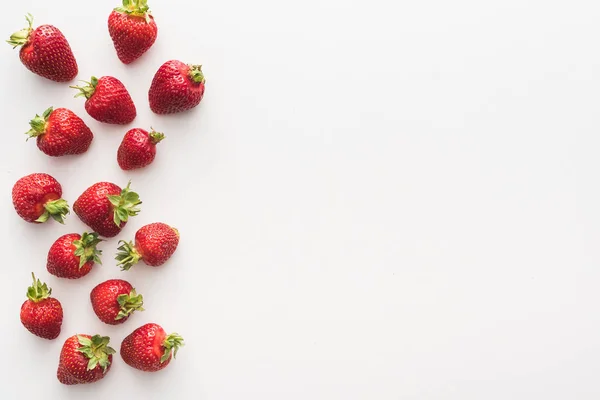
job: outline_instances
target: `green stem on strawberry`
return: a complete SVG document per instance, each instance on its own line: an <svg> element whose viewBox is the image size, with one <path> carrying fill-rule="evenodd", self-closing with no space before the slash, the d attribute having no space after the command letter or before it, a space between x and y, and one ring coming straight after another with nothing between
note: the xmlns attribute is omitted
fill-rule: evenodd
<svg viewBox="0 0 600 400"><path fill-rule="evenodd" d="M28 27L12 34L7 42L8 43L13 46L13 49L19 46L25 45L29 40L30 35L33 30L33 16L29 13L25 16L28 23Z"/></svg>
<svg viewBox="0 0 600 400"><path fill-rule="evenodd" d="M27 297L32 301L37 303L42 300L49 298L52 292L52 289L48 287L46 283L42 283L39 279L36 278L33 272L32 273L33 282L32 286L28 287L27 292Z"/></svg>
<svg viewBox="0 0 600 400"><path fill-rule="evenodd" d="M152 143L156 145L157 144L165 138L165 136L163 133L154 131L153 127L152 129L151 127L151 131L149 134L150 139Z"/></svg>
<svg viewBox="0 0 600 400"><path fill-rule="evenodd" d="M98 234L94 232L90 233L85 232L81 235L81 239L73 241L73 245L75 246L75 250L74 255L80 258L79 266L80 270L87 262L92 261L99 264L102 264L100 257L102 251L97 249L96 245L104 240L100 239Z"/></svg>
<svg viewBox="0 0 600 400"><path fill-rule="evenodd" d="M189 75L193 82L200 84L204 84L205 83L205 79L203 73L201 69L203 65L189 65L190 70L189 71Z"/></svg>
<svg viewBox="0 0 600 400"><path fill-rule="evenodd" d="M179 348L184 346L184 339L180 335L176 333L172 333L166 337L162 344L165 350L161 357L160 362L162 363L168 360L171 354L173 353L173 358L175 358Z"/></svg>
<svg viewBox="0 0 600 400"><path fill-rule="evenodd" d="M103 372L105 373L110 363L108 356L115 353L114 349L108 346L110 338L105 336L95 335L90 339L80 335L76 336L81 346L78 351L84 354L89 359L87 367L88 370L93 370L98 365L103 368Z"/></svg>
<svg viewBox="0 0 600 400"><path fill-rule="evenodd" d="M119 320L127 317L135 311L144 311L143 304L143 297L141 294L137 294L135 289L132 289L129 294L122 294L117 297L117 300L121 308L118 314L115 318L115 320Z"/></svg>
<svg viewBox="0 0 600 400"><path fill-rule="evenodd" d="M64 224L64 219L66 215L70 213L69 205L66 200L62 199L50 201L44 204L45 212L35 221L38 222L43 223L49 220L50 217L59 223Z"/></svg>
<svg viewBox="0 0 600 400"><path fill-rule="evenodd" d="M126 242L121 240L119 243L118 251L115 258L118 262L117 265L124 271L129 270L132 266L136 264L142 259L142 255L138 252L132 242Z"/></svg>
<svg viewBox="0 0 600 400"><path fill-rule="evenodd" d="M90 99L95 92L98 84L98 80L99 79L94 76L92 76L89 82L87 81L80 81L86 84L85 86L68 86L71 88L79 90L80 92L75 95L76 99L78 97L85 97L86 99Z"/></svg>
<svg viewBox="0 0 600 400"><path fill-rule="evenodd" d="M114 210L114 223L118 226L120 226L122 222L128 221L128 217L137 215L140 211L138 205L142 204L137 193L130 190L130 186L131 182L129 182L126 188L122 190L121 195L111 195L107 197L113 206Z"/></svg>
<svg viewBox="0 0 600 400"><path fill-rule="evenodd" d="M53 107L49 107L49 108L45 110L42 116L36 114L34 118L29 122L31 129L25 134L29 136L27 140L31 138L40 136L45 134L47 121L53 111Z"/></svg>
<svg viewBox="0 0 600 400"><path fill-rule="evenodd" d="M141 17L145 18L147 23L150 23L150 18L151 12L146 0L122 0L122 6L114 9L115 11L123 13L132 16Z"/></svg>

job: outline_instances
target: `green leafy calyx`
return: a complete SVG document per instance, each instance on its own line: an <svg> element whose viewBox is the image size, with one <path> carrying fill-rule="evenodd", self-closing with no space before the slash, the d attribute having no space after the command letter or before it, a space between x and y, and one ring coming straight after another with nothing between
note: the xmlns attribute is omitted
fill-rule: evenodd
<svg viewBox="0 0 600 400"><path fill-rule="evenodd" d="M142 204L137 193L131 191L130 186L131 182L129 182L126 188L122 190L121 195L111 195L107 197L113 206L114 210L114 223L118 226L120 226L122 222L128 221L129 216L135 216L140 212L139 205Z"/></svg>
<svg viewBox="0 0 600 400"><path fill-rule="evenodd" d="M127 14L127 15L141 17L145 18L145 19L148 24L151 20L150 18L151 12L146 0L122 0L122 6L114 9L115 11Z"/></svg>
<svg viewBox="0 0 600 400"><path fill-rule="evenodd" d="M66 215L70 213L69 205L66 200L62 199L50 201L44 205L45 210L43 214L35 222L43 223L49 220L50 217L59 223L64 224L64 219Z"/></svg>
<svg viewBox="0 0 600 400"><path fill-rule="evenodd" d="M32 28L33 22L33 16L29 13L25 16L28 23L28 27L21 30L12 34L7 42L14 48L25 45L29 41L29 37L34 28Z"/></svg>
<svg viewBox="0 0 600 400"><path fill-rule="evenodd" d="M105 374L110 362L108 356L115 353L114 349L108 346L110 338L105 336L95 335L90 339L80 335L77 336L80 346L78 351L84 354L89 359L87 367L88 370L92 370L97 367L99 364Z"/></svg>
<svg viewBox="0 0 600 400"><path fill-rule="evenodd" d="M36 278L33 272L32 273L33 282L32 286L28 287L27 292L27 298L36 303L42 300L49 298L52 292L52 289L48 287L46 283L42 283L39 279Z"/></svg>
<svg viewBox="0 0 600 400"><path fill-rule="evenodd" d="M172 333L166 337L162 344L165 350L160 360L161 363L167 361L172 353L174 358L175 358L179 348L184 346L184 339L180 335L176 333Z"/></svg>
<svg viewBox="0 0 600 400"><path fill-rule="evenodd" d="M28 139L39 136L45 134L46 130L46 125L49 118L53 111L53 107L49 107L51 108L46 109L42 115L43 116L37 115L29 122L31 128L26 134L28 135Z"/></svg>
<svg viewBox="0 0 600 400"><path fill-rule="evenodd" d="M120 311L114 320L119 320L127 317L135 311L144 311L143 304L143 297L141 294L137 294L135 289L132 289L129 294L122 294L117 297L117 300L120 306Z"/></svg>
<svg viewBox="0 0 600 400"><path fill-rule="evenodd" d="M73 245L75 246L75 250L74 254L80 258L79 268L82 268L87 262L92 261L95 263L102 264L100 257L102 251L97 249L96 245L104 240L100 239L98 234L94 232L90 233L85 232L81 235L81 239L73 241Z"/></svg>
<svg viewBox="0 0 600 400"><path fill-rule="evenodd" d="M89 82L87 81L80 81L86 84L85 86L68 86L71 88L79 90L79 92L75 95L76 99L78 97L85 97L86 99L90 99L95 92L98 84L98 80L99 79L94 76L92 76Z"/></svg>
<svg viewBox="0 0 600 400"><path fill-rule="evenodd" d="M118 262L117 265L120 266L122 271L128 270L134 265L138 263L142 256L136 249L132 242L127 242L120 240L117 254L115 258Z"/></svg>
<svg viewBox="0 0 600 400"><path fill-rule="evenodd" d="M156 145L157 144L165 138L165 136L163 133L154 131L153 127L152 129L151 127L151 131L149 134L150 139L152 143Z"/></svg>
<svg viewBox="0 0 600 400"><path fill-rule="evenodd" d="M192 80L194 83L203 84L205 83L205 80L204 75L201 69L203 65L189 65L190 70L189 71L189 75Z"/></svg>

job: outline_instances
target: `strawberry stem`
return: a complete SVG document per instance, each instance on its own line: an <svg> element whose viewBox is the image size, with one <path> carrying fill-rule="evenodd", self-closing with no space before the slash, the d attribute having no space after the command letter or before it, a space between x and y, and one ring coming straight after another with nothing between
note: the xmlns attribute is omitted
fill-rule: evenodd
<svg viewBox="0 0 600 400"><path fill-rule="evenodd" d="M75 98L80 97L86 97L84 98L89 99L92 97L96 90L96 88L98 84L98 80L99 79L94 76L92 76L89 82L87 81L80 81L86 84L85 86L68 86L71 88L79 90L80 92L75 95Z"/></svg>
<svg viewBox="0 0 600 400"><path fill-rule="evenodd" d="M168 360L171 354L173 354L173 358L175 358L179 348L184 346L184 339L180 335L176 333L172 333L166 337L162 344L165 349L160 361L162 363Z"/></svg>
<svg viewBox="0 0 600 400"><path fill-rule="evenodd" d="M114 215L113 219L115 224L120 227L121 223L128 221L128 217L137 215L140 211L138 206L143 203L139 200L139 195L135 192L131 191L130 187L131 181L130 181L125 189L123 189L120 195L111 195L107 197L113 206L114 210Z"/></svg>
<svg viewBox="0 0 600 400"><path fill-rule="evenodd" d="M81 239L73 241L73 245L75 246L75 250L74 255L79 257L80 261L79 264L79 268L82 268L87 262L92 261L99 264L102 264L100 257L99 257L103 252L95 247L104 240L100 239L98 234L94 232L90 233L85 232L81 235Z"/></svg>
<svg viewBox="0 0 600 400"><path fill-rule="evenodd" d="M81 346L78 351L84 354L89 359L87 367L88 370L93 370L98 365L103 368L103 372L105 373L110 363L108 356L115 353L114 349L108 346L110 338L106 336L94 335L91 339L80 335L76 335Z"/></svg>
<svg viewBox="0 0 600 400"><path fill-rule="evenodd" d="M137 294L135 289L132 289L129 294L122 294L117 297L117 300L121 308L115 320L119 320L129 316L135 311L144 311L143 304L143 297L141 294Z"/></svg>
<svg viewBox="0 0 600 400"><path fill-rule="evenodd" d="M134 265L138 263L142 256L136 249L132 242L126 242L121 240L119 243L118 251L115 258L118 262L117 265L120 266L122 271L128 270Z"/></svg>
<svg viewBox="0 0 600 400"><path fill-rule="evenodd" d="M36 116L29 122L31 129L25 133L29 136L27 140L31 138L40 136L45 134L47 121L53 111L53 107L49 107L49 108L45 110L42 116L36 114Z"/></svg>
<svg viewBox="0 0 600 400"><path fill-rule="evenodd" d="M151 131L149 134L150 139L152 143L156 145L157 144L165 138L165 136L163 133L154 131L152 127L151 129Z"/></svg>
<svg viewBox="0 0 600 400"><path fill-rule="evenodd" d="M64 219L66 215L70 213L69 205L66 200L62 199L57 200L49 201L44 205L45 211L35 222L43 223L49 220L50 216L56 221L64 225Z"/></svg>
<svg viewBox="0 0 600 400"><path fill-rule="evenodd" d="M25 45L29 41L29 37L34 28L32 28L33 22L33 16L29 13L25 16L28 23L28 27L21 30L12 34L7 42L8 43L13 46L13 49L19 46Z"/></svg>
<svg viewBox="0 0 600 400"><path fill-rule="evenodd" d="M150 23L151 19L150 18L151 12L146 0L122 0L122 6L114 9L115 11L123 13L132 16L141 17L145 18L146 22Z"/></svg>
<svg viewBox="0 0 600 400"><path fill-rule="evenodd" d="M36 278L33 272L32 273L33 282L32 286L28 287L27 292L27 297L34 302L38 302L45 299L49 298L52 292L52 289L48 287L46 283L42 283L39 279Z"/></svg>
<svg viewBox="0 0 600 400"><path fill-rule="evenodd" d="M192 80L194 83L203 84L205 83L205 80L204 75L201 69L203 65L189 65L190 70L189 71L189 75Z"/></svg>

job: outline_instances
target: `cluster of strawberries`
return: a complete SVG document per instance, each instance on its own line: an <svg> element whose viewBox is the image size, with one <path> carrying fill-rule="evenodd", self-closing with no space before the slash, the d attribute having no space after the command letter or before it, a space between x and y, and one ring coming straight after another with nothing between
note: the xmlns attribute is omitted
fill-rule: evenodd
<svg viewBox="0 0 600 400"><path fill-rule="evenodd" d="M75 213L93 232L66 234L57 239L48 252L47 271L59 278L77 279L87 275L96 263L101 264L101 250L97 249L102 237L110 238L119 235L130 217L139 214L141 201L138 194L132 191L129 184L123 189L113 183L99 182L86 189L72 206ZM8 42L15 47L21 46L20 57L23 64L34 73L56 82L69 82L77 76L78 68L74 55L64 35L53 25L44 25L34 29L32 16L27 15L28 27L12 35ZM149 91L150 108L158 115L188 110L198 105L203 98L205 81L200 67L173 60L163 64L155 75ZM35 137L40 150L51 157L80 154L87 151L94 136L81 118L66 108L50 108L30 121L29 137ZM109 346L109 336L79 334L69 337L62 347L57 374L59 382L69 385L94 382L103 378L110 368L115 350ZM157 26L145 0L123 0L123 6L113 10L108 19L109 32L120 60L127 65L140 57L153 45L157 36ZM68 203L62 197L62 188L57 180L45 173L35 173L19 179L12 189L13 204L19 216L30 223L43 223L51 218L61 223L70 211ZM175 333L169 335L157 324L149 323L135 330L122 341L120 355L129 366L145 371L157 371L166 367L183 344L183 338ZM106 76L99 78L94 77L84 86L71 86L79 91L78 96L86 97L85 109L91 117L103 123L128 124L136 118L136 108L125 86L117 78ZM120 241L116 259L122 270L127 270L140 261L151 266L161 266L174 254L179 242L179 231L165 223L153 223L138 229L134 242ZM33 334L46 339L54 339L59 336L63 319L62 303L51 296L52 290L33 275L33 283L27 292L27 299L21 308L20 321ZM90 293L92 308L100 320L111 325L123 324L134 311L143 311L143 298L129 282L117 278L98 284ZM156 153L155 145L165 137L162 133L131 128L125 135L117 153L118 164L125 170L144 167L153 161Z"/></svg>

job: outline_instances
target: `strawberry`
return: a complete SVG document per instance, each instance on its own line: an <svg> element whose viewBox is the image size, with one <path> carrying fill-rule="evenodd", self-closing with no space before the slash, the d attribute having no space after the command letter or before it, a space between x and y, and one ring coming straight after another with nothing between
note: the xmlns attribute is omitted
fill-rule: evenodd
<svg viewBox="0 0 600 400"><path fill-rule="evenodd" d="M106 182L101 182L93 185L84 191L82 195L76 200L73 207L75 212L84 223L89 226L100 235L106 237L113 237L117 235L126 224L130 216L134 216L138 214L140 210L138 206L142 203L139 198L138 194L130 190L130 181L125 189L122 189L118 186L112 183Z"/></svg>
<svg viewBox="0 0 600 400"><path fill-rule="evenodd" d="M184 345L182 337L176 333L166 335L165 331L160 325L153 323L149 323L135 330L122 341L120 352L121 356L126 363L132 367L144 371L157 371L166 367L170 362L172 357L175 357L179 348Z"/></svg>
<svg viewBox="0 0 600 400"><path fill-rule="evenodd" d="M20 58L25 67L34 73L45 78L58 82L67 82L72 80L78 75L78 66L72 51L68 42L60 30L51 25L43 25L33 30L33 16L29 13L26 17L29 26L26 28L13 34L7 42L15 48L21 45L20 54Z"/></svg>
<svg viewBox="0 0 600 400"><path fill-rule="evenodd" d="M54 110L51 106L41 116L37 115L30 122L31 129L26 134L31 138L36 137L38 148L47 155L55 157L59 156L81 154L87 151L93 139L93 135L91 131L84 121L71 111L62 107Z"/></svg>
<svg viewBox="0 0 600 400"><path fill-rule="evenodd" d="M64 235L57 239L51 247L48 253L47 260L47 269L49 273L58 277L70 279L78 279L88 274L95 263L101 264L100 256L102 252L95 247L102 241L95 232L91 233L84 232L83 235L73 233Z"/></svg>
<svg viewBox="0 0 600 400"><path fill-rule="evenodd" d="M33 285L28 288L27 293L28 300L24 302L21 308L20 317L22 324L32 333L44 339L55 339L60 335L63 318L63 310L61 304L57 299L50 297L53 290L36 278L32 272L33 281Z"/></svg>
<svg viewBox="0 0 600 400"><path fill-rule="evenodd" d="M197 106L203 98L205 87L205 81L204 76L201 70L201 65L188 65L176 60L172 60L163 64L156 73L153 79L149 92L149 100L152 111L158 114L167 114L180 112L188 110Z"/></svg>
<svg viewBox="0 0 600 400"><path fill-rule="evenodd" d="M159 266L165 263L173 254L177 248L179 241L179 234L178 230L163 223L153 223L144 226L137 231L135 237L135 245L131 242L120 241L116 259L122 270L128 270L142 259L148 266Z"/></svg>
<svg viewBox="0 0 600 400"><path fill-rule="evenodd" d="M136 108L129 93L121 81L113 77L109 76L98 78L92 76L90 82L82 81L88 85L84 86L69 86L80 91L75 97L84 97L87 99L85 103L85 108L90 116L100 122L124 125L133 121L137 115Z"/></svg>
<svg viewBox="0 0 600 400"><path fill-rule="evenodd" d="M90 297L93 309L100 320L111 325L116 325L124 323L134 311L143 311L143 295L135 293L136 291L129 282L117 279L112 279L99 284L91 292Z"/></svg>
<svg viewBox="0 0 600 400"><path fill-rule="evenodd" d="M15 209L19 216L28 222L37 223L41 223L45 222L51 217L60 223L64 223L64 218L69 212L69 207L67 202L61 198L62 194L62 188L58 181L48 174L42 173L36 173L26 176L18 180L15 184L12 191L12 198Z"/></svg>
<svg viewBox="0 0 600 400"><path fill-rule="evenodd" d="M60 382L67 385L84 384L95 382L103 378L110 369L112 362L112 355L116 351L108 345L111 338L98 335L91 336L83 334L69 337L62 346L57 373L57 377Z"/></svg>
<svg viewBox="0 0 600 400"><path fill-rule="evenodd" d="M113 41L118 57L124 63L128 65L143 55L154 43L157 37L157 26L147 4L147 0L123 0L123 6L115 8L110 15L108 21L108 25L109 33Z"/></svg>
<svg viewBox="0 0 600 400"><path fill-rule="evenodd" d="M156 145L165 138L164 134L153 130L149 133L145 130L137 128L130 130L126 133L118 150L117 159L119 166L124 170L130 170L144 167L153 162L156 154Z"/></svg>

